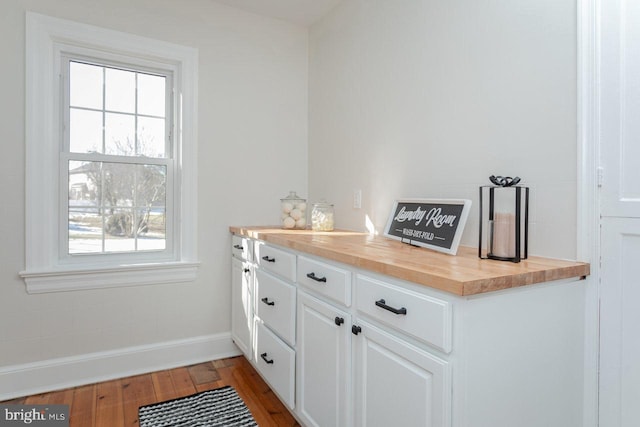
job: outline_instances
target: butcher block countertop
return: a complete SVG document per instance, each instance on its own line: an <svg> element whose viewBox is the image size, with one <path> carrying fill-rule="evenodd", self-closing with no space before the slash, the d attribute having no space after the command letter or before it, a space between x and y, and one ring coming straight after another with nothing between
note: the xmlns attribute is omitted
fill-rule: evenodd
<svg viewBox="0 0 640 427"><path fill-rule="evenodd" d="M286 230L276 227L250 226L246 227L232 226L229 230L235 234L260 240L294 250L438 289L462 296L472 295L563 279L586 277L590 272L590 265L586 263L538 257L531 257L518 263L479 259L477 248L459 247L456 257L424 248L412 246L384 237L349 231L316 232L309 230Z"/></svg>

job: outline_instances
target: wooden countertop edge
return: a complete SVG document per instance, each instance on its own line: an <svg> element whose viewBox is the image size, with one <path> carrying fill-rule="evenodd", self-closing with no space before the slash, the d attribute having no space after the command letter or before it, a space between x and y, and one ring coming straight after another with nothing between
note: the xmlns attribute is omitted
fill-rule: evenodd
<svg viewBox="0 0 640 427"><path fill-rule="evenodd" d="M276 227L250 227L233 226L229 227L231 233L263 241L330 260L427 286L461 296L467 296L564 279L583 278L590 274L590 265L586 263L539 257L530 257L526 262L526 267L520 273L507 272L514 269L515 264L489 260L482 260L483 263L492 263L497 270L504 269L504 273L487 274L487 272L478 272L481 277L473 279L454 279L451 273L443 270L440 274L434 267L429 271L422 265L417 268L407 263L399 263L349 251L343 251L323 246L319 243L299 240L301 233L293 230L283 230ZM394 243L384 241L386 245L398 243L398 250L406 250L417 249L423 251L430 258L437 257L455 263L457 257L438 253L422 248L412 248L394 241ZM313 233L306 231L306 235L320 238L325 235L331 238L342 236L369 236L365 233L348 231ZM458 269L468 275L476 272L469 266L458 266L450 265L449 269Z"/></svg>

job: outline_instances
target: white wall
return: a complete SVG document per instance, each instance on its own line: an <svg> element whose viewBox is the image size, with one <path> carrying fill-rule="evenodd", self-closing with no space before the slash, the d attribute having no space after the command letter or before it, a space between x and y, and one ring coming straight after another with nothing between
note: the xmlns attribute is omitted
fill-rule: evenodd
<svg viewBox="0 0 640 427"><path fill-rule="evenodd" d="M0 374L19 364L164 342L226 332L230 329L230 284L229 225L275 223L279 218L279 199L293 189L307 193L307 29L243 12L205 0L3 0L0 6L0 55L3 59L0 75L4 90L0 102L0 144L3 149L0 165ZM197 281L193 283L33 295L28 295L17 273L25 268L24 192L25 158L24 130L25 116L25 10L191 46L199 49L199 183L199 256L202 263ZM270 159L275 159L280 166L274 167Z"/></svg>
<svg viewBox="0 0 640 427"><path fill-rule="evenodd" d="M336 204L337 226L362 230L367 215L381 232L393 200L402 197L467 197L475 202L462 244L475 246L477 231L477 189L491 174L520 175L533 190L531 248L535 254L575 258L576 164L576 43L575 2L570 0L517 0L498 2L415 0L347 0L308 32L301 27L235 10L208 0L3 0L0 6L0 78L5 84L0 103L0 144L4 149L0 164L0 374L20 364L226 332L229 328L229 225L276 223L279 199L293 189L313 200L324 198ZM24 13L28 10L199 48L199 254L203 265L196 283L48 294L27 295L17 272L24 269ZM352 209L352 190L363 190L363 209Z"/></svg>
<svg viewBox="0 0 640 427"><path fill-rule="evenodd" d="M471 198L474 204L461 244L477 247L478 186L489 184L488 176L494 174L523 177L523 182L532 188L530 248L533 254L566 258L576 257L576 8L574 0L516 0L495 2L423 0L345 0L334 12L311 28L309 39L309 195L312 200L324 198L336 204L336 226L364 231L367 214L381 233L395 198L424 197ZM363 209L353 209L353 190L362 189Z"/></svg>

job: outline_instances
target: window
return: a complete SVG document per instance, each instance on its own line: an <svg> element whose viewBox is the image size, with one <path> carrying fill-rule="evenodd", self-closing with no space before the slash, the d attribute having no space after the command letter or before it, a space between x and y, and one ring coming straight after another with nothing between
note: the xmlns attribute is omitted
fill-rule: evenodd
<svg viewBox="0 0 640 427"><path fill-rule="evenodd" d="M67 177L68 201L66 208L67 226L63 228L62 250L69 255L162 251L171 246L172 233L167 234L167 217L171 221L172 208L165 202L172 199L172 187L167 185L167 178L173 175L171 132L172 124L167 110L171 105L171 76L138 69L127 69L75 58L63 58L64 106L64 136L61 165L63 175Z"/></svg>
<svg viewBox="0 0 640 427"><path fill-rule="evenodd" d="M198 264L196 252L196 140L195 133L197 53L194 49L36 14L27 14L27 269L21 273L29 292L37 292L187 281L194 280Z"/></svg>

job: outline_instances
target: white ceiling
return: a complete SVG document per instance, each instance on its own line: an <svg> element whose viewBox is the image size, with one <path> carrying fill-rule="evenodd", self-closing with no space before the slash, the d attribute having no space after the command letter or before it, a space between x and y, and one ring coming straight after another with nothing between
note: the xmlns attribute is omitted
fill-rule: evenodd
<svg viewBox="0 0 640 427"><path fill-rule="evenodd" d="M221 3L251 12L283 20L305 26L308 26L322 17L343 0L214 0Z"/></svg>

